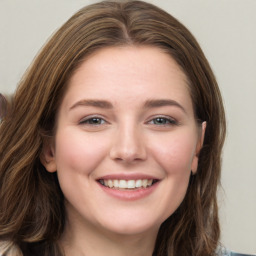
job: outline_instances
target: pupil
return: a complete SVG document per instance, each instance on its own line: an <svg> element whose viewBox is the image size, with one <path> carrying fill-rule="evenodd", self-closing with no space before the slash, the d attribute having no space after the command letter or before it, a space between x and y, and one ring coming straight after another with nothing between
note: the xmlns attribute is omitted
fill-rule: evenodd
<svg viewBox="0 0 256 256"><path fill-rule="evenodd" d="M91 121L92 124L99 124L100 123L100 119L98 118L93 118Z"/></svg>
<svg viewBox="0 0 256 256"><path fill-rule="evenodd" d="M166 120L162 118L157 118L156 121L156 123L161 124L165 124L166 122Z"/></svg>

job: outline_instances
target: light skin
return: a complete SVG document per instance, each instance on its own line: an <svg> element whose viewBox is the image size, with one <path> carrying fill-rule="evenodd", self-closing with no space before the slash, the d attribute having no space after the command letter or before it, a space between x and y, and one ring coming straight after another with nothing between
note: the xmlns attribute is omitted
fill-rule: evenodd
<svg viewBox="0 0 256 256"><path fill-rule="evenodd" d="M145 47L126 46L101 49L85 60L72 76L58 113L54 143L45 145L41 159L48 172L57 172L60 185L65 197L67 220L64 232L60 242L67 255L88 255L92 256L115 255L152 255L155 241L161 223L175 211L183 200L188 186L191 170L195 173L197 169L198 157L203 141L205 124L199 126L195 119L186 77L175 61L167 54L155 47ZM108 188L98 181L115 180L126 180L153 179L155 184L146 188L128 189Z"/></svg>

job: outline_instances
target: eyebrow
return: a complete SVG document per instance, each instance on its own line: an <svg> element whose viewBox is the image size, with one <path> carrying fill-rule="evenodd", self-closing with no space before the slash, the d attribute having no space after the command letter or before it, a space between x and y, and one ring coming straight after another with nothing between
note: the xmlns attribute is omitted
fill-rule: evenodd
<svg viewBox="0 0 256 256"><path fill-rule="evenodd" d="M89 100L82 100L77 102L73 105L71 106L70 110L71 110L79 106L88 106L100 108L109 109L113 108L113 106L110 102L103 100L96 100L93 99Z"/></svg>
<svg viewBox="0 0 256 256"><path fill-rule="evenodd" d="M150 100L147 100L145 103L145 107L148 108L154 108L168 106L174 106L180 108L185 114L186 112L186 111L184 107L176 101L175 100L167 99L159 99L155 100L154 99Z"/></svg>
<svg viewBox="0 0 256 256"><path fill-rule="evenodd" d="M144 104L144 108L155 108L169 106L174 106L180 108L185 114L186 112L186 111L183 106L176 101L175 100L167 99L149 99L151 100L147 100ZM105 100L89 99L85 99L77 102L69 108L71 110L79 106L88 106L100 108L105 109L112 109L113 107L112 103L109 103L111 102Z"/></svg>

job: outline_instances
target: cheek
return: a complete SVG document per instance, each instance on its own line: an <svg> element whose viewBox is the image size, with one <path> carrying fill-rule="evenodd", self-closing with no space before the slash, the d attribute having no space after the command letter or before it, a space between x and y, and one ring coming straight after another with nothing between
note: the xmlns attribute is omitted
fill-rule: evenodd
<svg viewBox="0 0 256 256"><path fill-rule="evenodd" d="M95 140L93 136L87 136L81 131L76 131L72 132L68 130L59 132L56 138L56 146L55 155L57 166L58 172L66 170L83 174L84 173L89 173L93 171L101 160L105 157L106 153L106 141L102 138Z"/></svg>
<svg viewBox="0 0 256 256"><path fill-rule="evenodd" d="M165 176L163 180L163 184L161 194L161 199L158 199L159 205L162 205L164 214L163 215L163 221L171 215L179 206L183 200L185 196L188 186L191 173L191 169L194 156L195 155L196 141L193 136L189 133L185 133L181 136L175 135L165 136L165 139L161 140L161 143L154 143L154 145L152 153L156 162L161 168Z"/></svg>
<svg viewBox="0 0 256 256"><path fill-rule="evenodd" d="M153 153L159 165L161 165L167 174L172 174L181 175L191 171L193 158L195 157L196 141L193 136L188 133L183 133L185 134L180 134L167 136L159 143L154 143L153 149Z"/></svg>

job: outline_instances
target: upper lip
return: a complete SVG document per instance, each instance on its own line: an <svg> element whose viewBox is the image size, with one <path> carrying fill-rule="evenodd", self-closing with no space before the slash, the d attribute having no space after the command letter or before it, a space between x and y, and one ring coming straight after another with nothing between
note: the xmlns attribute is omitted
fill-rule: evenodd
<svg viewBox="0 0 256 256"><path fill-rule="evenodd" d="M145 174L133 173L124 173L120 174L110 174L102 176L97 178L97 180L138 180L142 179L141 180L145 179L160 180L160 179L154 176Z"/></svg>

